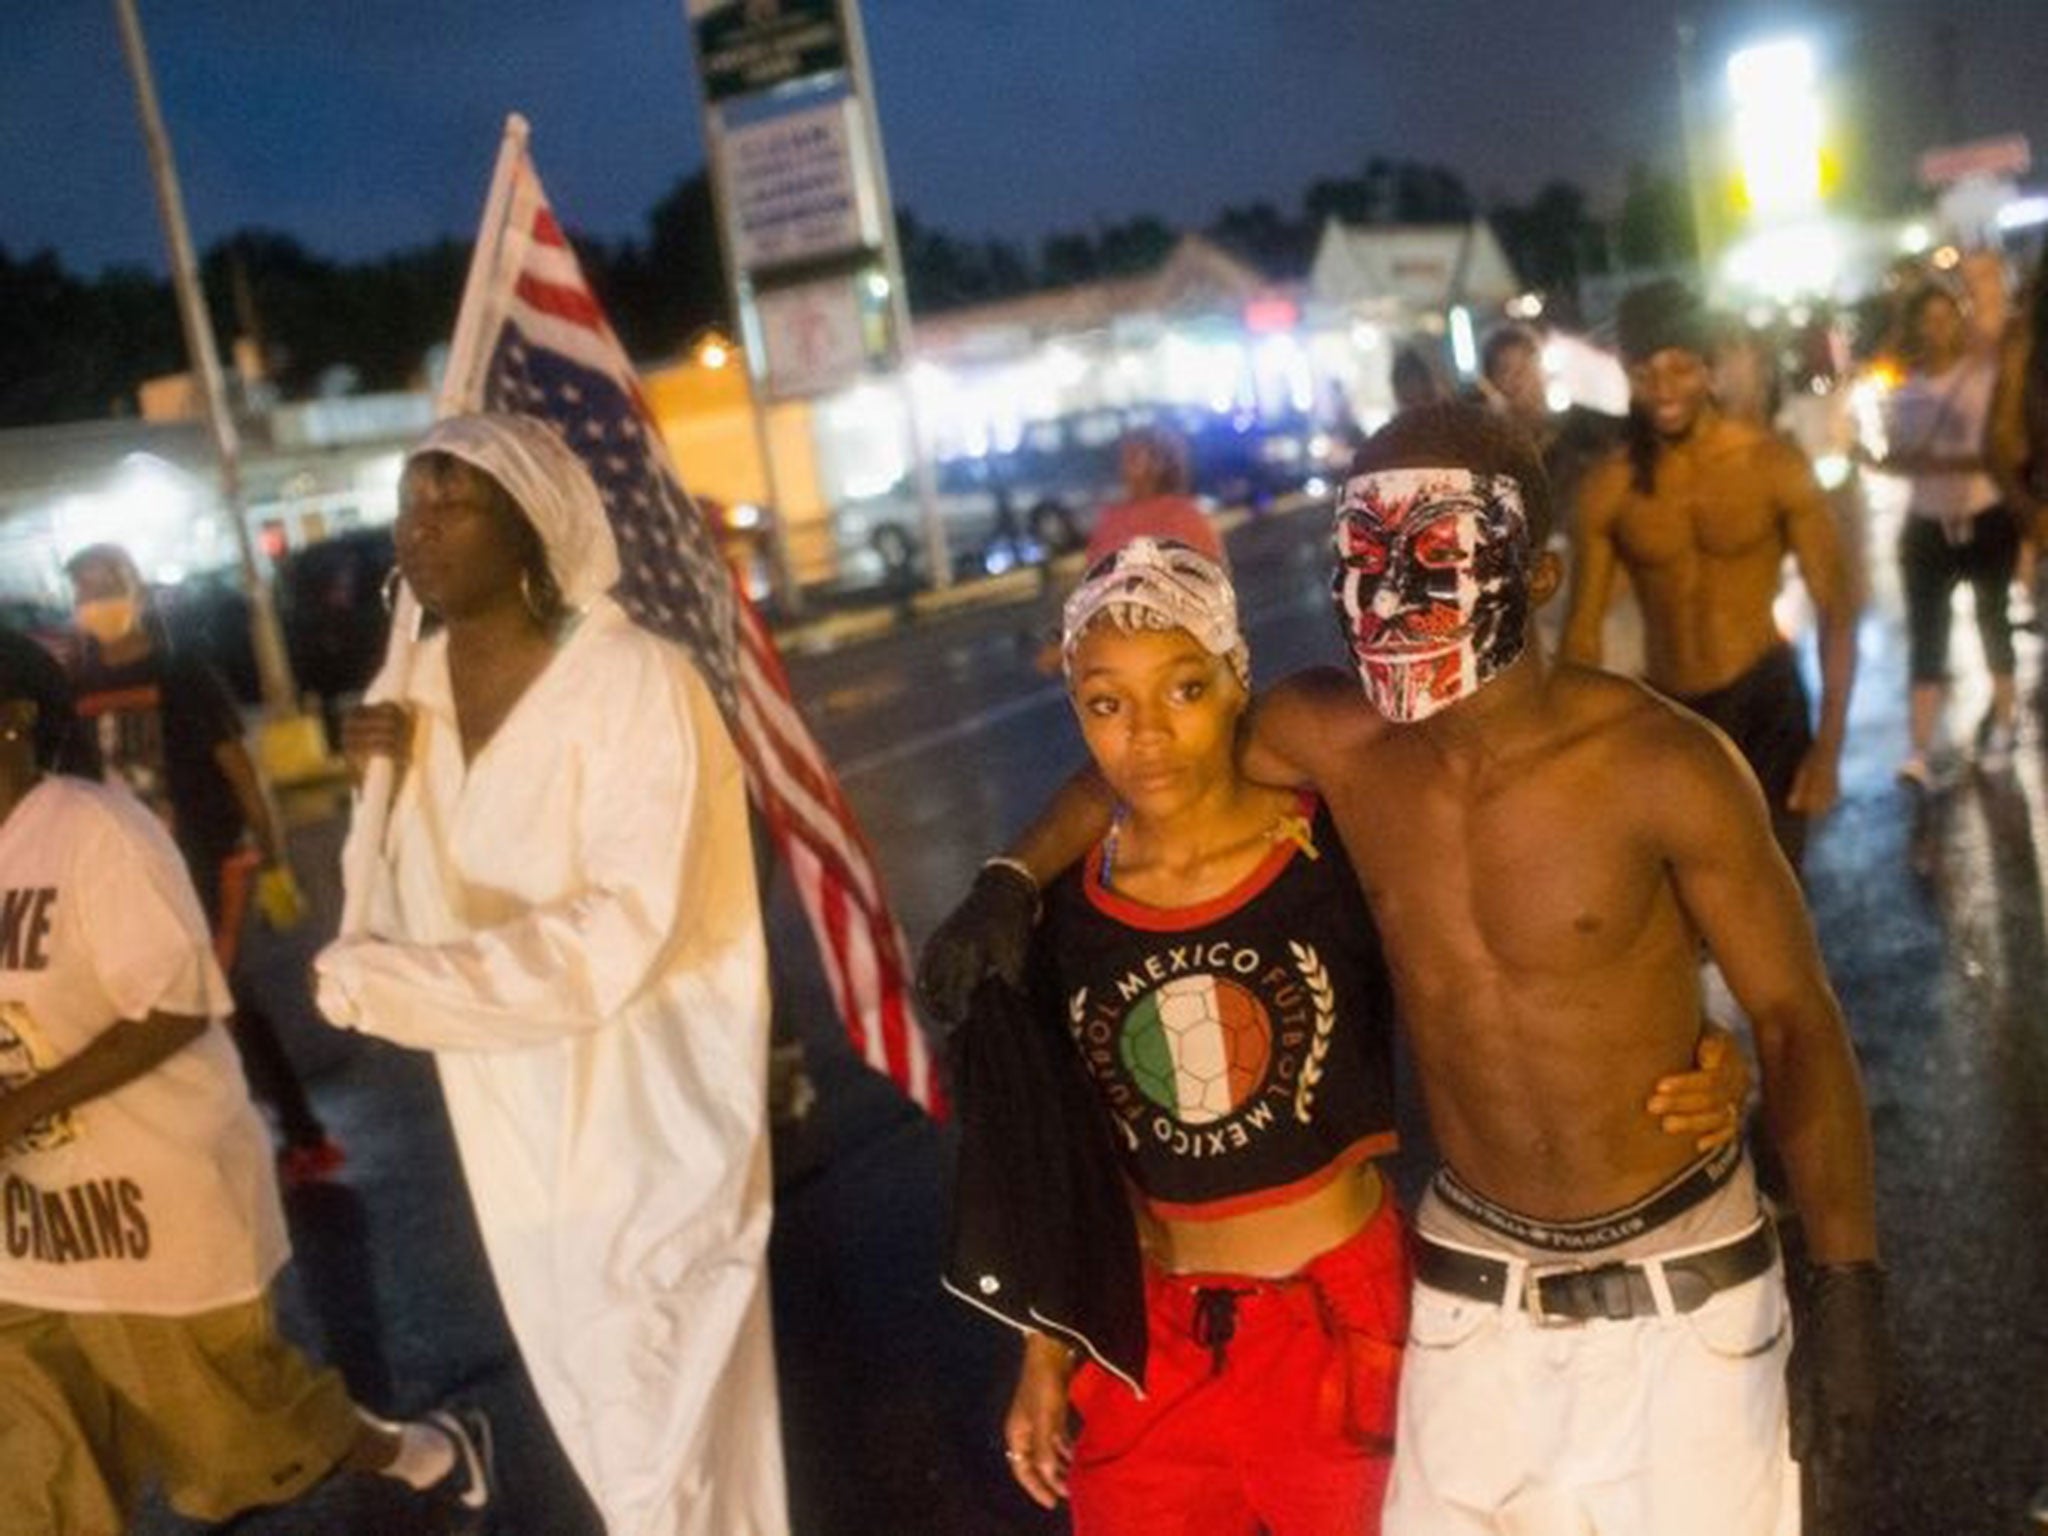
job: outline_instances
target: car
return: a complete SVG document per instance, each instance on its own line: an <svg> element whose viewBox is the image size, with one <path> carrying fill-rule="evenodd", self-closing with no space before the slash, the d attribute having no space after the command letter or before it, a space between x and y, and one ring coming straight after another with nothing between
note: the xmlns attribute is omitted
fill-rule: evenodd
<svg viewBox="0 0 2048 1536"><path fill-rule="evenodd" d="M1007 450L940 460L933 468L956 577L992 574L1082 548L1098 508L1121 497L1118 448L1127 430L1148 424L1169 427L1187 440L1194 493L1219 505L1263 508L1277 497L1300 489L1324 471L1309 452L1315 431L1306 417L1273 422L1246 413L1220 414L1194 408L1142 406L1091 410L1026 425ZM900 484L881 496L846 503L836 516L843 585L897 584L922 555L925 545L910 487Z"/></svg>

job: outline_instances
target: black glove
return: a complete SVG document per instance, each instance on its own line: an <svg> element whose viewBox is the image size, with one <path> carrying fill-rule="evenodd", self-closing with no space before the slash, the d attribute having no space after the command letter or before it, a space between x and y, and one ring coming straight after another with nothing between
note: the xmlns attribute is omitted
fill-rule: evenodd
<svg viewBox="0 0 2048 1536"><path fill-rule="evenodd" d="M957 1024L965 1015L975 989L986 976L995 976L1013 989L1020 988L1039 905L1038 889L1024 869L1005 863L990 863L982 867L966 897L940 925L922 951L917 980L919 993L929 1013L941 1024Z"/></svg>
<svg viewBox="0 0 2048 1536"><path fill-rule="evenodd" d="M1886 1397L1889 1345L1885 1314L1885 1276L1879 1263L1862 1263L1813 1266L1796 1296L1794 1345L1788 1370L1791 1452L1803 1469L1805 1536L1864 1536L1873 1515L1878 1431Z"/></svg>

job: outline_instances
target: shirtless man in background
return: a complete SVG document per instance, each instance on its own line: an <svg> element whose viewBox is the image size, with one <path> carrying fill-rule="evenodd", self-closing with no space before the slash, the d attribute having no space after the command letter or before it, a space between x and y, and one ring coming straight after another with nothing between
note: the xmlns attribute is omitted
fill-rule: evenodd
<svg viewBox="0 0 2048 1536"><path fill-rule="evenodd" d="M1808 819L1825 814L1838 798L1838 770L1855 667L1853 579L1827 499L1802 454L1771 430L1723 417L1712 399L1707 318L1691 295L1677 283L1661 282L1633 290L1622 302L1618 328L1633 395L1629 443L1588 474L1580 499L1570 606L1561 647L1564 660L1597 667L1602 660L1602 623L1618 565L1628 574L1643 615L1647 682L1725 730L1752 767L1765 791L1775 835L1796 869L1803 855ZM1822 696L1816 729L1794 654L1772 617L1786 554L1793 554L1816 613Z"/></svg>

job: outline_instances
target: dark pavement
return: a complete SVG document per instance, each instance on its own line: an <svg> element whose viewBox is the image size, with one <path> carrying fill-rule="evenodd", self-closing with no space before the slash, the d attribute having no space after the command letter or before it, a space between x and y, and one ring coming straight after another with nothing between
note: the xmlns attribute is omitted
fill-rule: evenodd
<svg viewBox="0 0 2048 1536"><path fill-rule="evenodd" d="M1962 770L1948 789L1919 803L1890 778L1904 745L1904 682L1888 541L1881 518L1841 807L1812 840L1809 899L1864 1062L1878 1144L1881 1227L1895 1287L1896 1417L1879 1536L2021 1536L2026 1496L2048 1478L2048 935L2041 873L2048 849L2038 638L2023 638L2022 674L2029 700L2018 773L2000 779ZM819 1098L810 1116L777 1132L778 1213L772 1259L793 1518L798 1536L1012 1536L1065 1529L1011 1489L996 1440L1015 1350L996 1327L947 1298L936 1283L950 1142L857 1061L838 1035L793 901L778 891L772 927L781 1014L805 1043ZM316 941L314 930L261 941L262 979L322 1110L351 1153L342 1181L289 1198L299 1256L284 1285L288 1328L344 1369L360 1397L387 1413L414 1412L451 1396L485 1406L497 1425L503 1493L493 1529L507 1536L580 1536L596 1527L539 1417L492 1295L429 1064L423 1058L324 1029L293 990ZM1042 607L972 608L830 654L792 657L792 678L863 819L914 942L945 912L978 858L1023 819L1081 752L1057 688L1029 666ZM1336 656L1323 591L1322 521L1313 512L1249 523L1230 538L1260 676ZM386 1488L338 1481L295 1510L244 1518L236 1532L325 1536L429 1530ZM331 927L337 822L314 814L296 833L299 868ZM1427 1154L1415 1125L1399 1173L1411 1188ZM1959 620L1955 656L1966 677L1978 666L1973 632ZM1973 722L1983 694L1964 685L1954 718ZM157 1514L139 1528L156 1536L192 1529Z"/></svg>

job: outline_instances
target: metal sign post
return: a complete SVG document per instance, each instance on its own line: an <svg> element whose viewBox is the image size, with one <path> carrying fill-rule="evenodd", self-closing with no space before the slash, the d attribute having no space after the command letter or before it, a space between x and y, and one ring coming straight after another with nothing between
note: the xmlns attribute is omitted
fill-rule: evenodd
<svg viewBox="0 0 2048 1536"><path fill-rule="evenodd" d="M700 121L714 206L716 226L734 324L734 334L746 372L749 410L756 450L762 465L764 504L762 513L768 532L770 585L779 610L790 618L802 615L803 602L785 532L785 515L775 463L766 396L766 362L764 350L746 326L749 298L732 227L722 211L730 206L730 192L725 182L722 128L708 91L700 94Z"/></svg>
<svg viewBox="0 0 2048 1536"><path fill-rule="evenodd" d="M881 204L882 254L889 295L898 369L910 439L913 480L925 539L930 578L934 588L944 589L952 584L951 560L912 373L914 338L893 202L880 135L859 0L842 0L848 47L850 75L868 139L871 171Z"/></svg>
<svg viewBox="0 0 2048 1536"><path fill-rule="evenodd" d="M893 363L907 424L909 460L934 586L950 584L950 561L918 402L910 379L911 321L857 0L685 0L699 79L702 122L728 275L756 398L807 398L842 387Z"/></svg>

